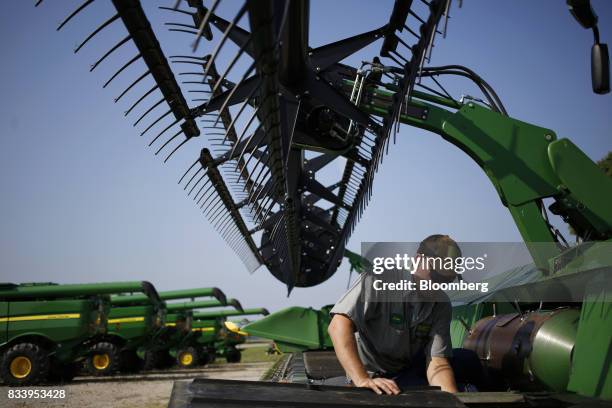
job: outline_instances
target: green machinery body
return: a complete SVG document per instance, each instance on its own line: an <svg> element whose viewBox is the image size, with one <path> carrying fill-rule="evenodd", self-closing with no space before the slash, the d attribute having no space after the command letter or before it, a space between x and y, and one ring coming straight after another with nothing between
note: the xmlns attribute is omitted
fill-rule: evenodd
<svg viewBox="0 0 612 408"><path fill-rule="evenodd" d="M20 345L33 345L39 358L46 361L43 368L43 373L31 381L36 382L44 381L52 362L54 366L67 366L86 356L92 343L106 335L107 331L107 321L110 308L110 294L121 292L140 292L149 293L155 290L149 282L119 282L92 284L77 284L61 285L48 283L15 285L11 284L0 284L0 351L3 356L3 364L10 365L9 358ZM29 375L25 375L17 381L9 377L10 370L2 373L4 380L11 384L30 383Z"/></svg>

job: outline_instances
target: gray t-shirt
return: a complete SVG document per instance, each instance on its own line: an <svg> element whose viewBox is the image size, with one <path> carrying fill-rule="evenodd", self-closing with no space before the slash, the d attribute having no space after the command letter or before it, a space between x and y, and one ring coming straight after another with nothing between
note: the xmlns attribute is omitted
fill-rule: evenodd
<svg viewBox="0 0 612 408"><path fill-rule="evenodd" d="M364 272L331 310L330 315L341 314L351 319L356 328L356 339L359 355L367 370L382 373L396 373L405 368L409 367L414 356L422 351L428 360L431 357L450 357L452 352L450 336L451 306L449 301L434 302L421 300L417 292L409 291L402 302L381 300L372 290L363 287L370 284ZM444 294L444 299L448 299Z"/></svg>

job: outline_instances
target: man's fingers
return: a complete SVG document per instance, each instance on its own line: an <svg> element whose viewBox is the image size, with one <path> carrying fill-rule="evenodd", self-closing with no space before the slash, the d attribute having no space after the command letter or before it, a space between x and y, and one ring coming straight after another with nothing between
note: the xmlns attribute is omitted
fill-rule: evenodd
<svg viewBox="0 0 612 408"><path fill-rule="evenodd" d="M386 382L389 386L393 392L395 394L399 394L401 390L400 389L394 380L390 379L386 379Z"/></svg>
<svg viewBox="0 0 612 408"><path fill-rule="evenodd" d="M392 388L389 382L390 380L385 379L381 378L378 378L374 380L378 386L384 390L386 394L390 394L390 395L395 393Z"/></svg>
<svg viewBox="0 0 612 408"><path fill-rule="evenodd" d="M370 384L369 383L371 389L375 391L378 395L381 395L382 393L381 389L379 387L376 383L377 382L371 381Z"/></svg>

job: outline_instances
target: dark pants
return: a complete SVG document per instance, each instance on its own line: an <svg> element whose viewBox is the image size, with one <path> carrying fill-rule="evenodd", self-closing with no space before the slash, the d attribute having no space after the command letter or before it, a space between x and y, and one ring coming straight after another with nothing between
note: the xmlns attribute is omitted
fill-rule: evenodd
<svg viewBox="0 0 612 408"><path fill-rule="evenodd" d="M459 391L474 391L485 386L485 378L482 366L478 357L475 352L465 349L459 348L453 350L453 356L449 358L449 362L453 370L455 378ZM381 376L393 379L401 389L404 389L417 386L427 386L428 382L426 374L426 359L424 354L420 353L415 358L409 367L395 374L386 374Z"/></svg>

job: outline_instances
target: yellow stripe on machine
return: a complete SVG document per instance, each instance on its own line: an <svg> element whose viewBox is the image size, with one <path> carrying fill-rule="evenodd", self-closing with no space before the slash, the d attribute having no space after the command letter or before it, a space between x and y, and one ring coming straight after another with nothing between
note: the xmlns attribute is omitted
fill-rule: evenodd
<svg viewBox="0 0 612 408"><path fill-rule="evenodd" d="M216 329L213 327L206 327L202 328L192 328L192 331L198 331L202 332L213 331Z"/></svg>
<svg viewBox="0 0 612 408"><path fill-rule="evenodd" d="M166 323L165 326L170 327L175 327L176 325L176 323Z"/></svg>
<svg viewBox="0 0 612 408"><path fill-rule="evenodd" d="M50 320L75 319L79 319L81 315L78 313L74 313L72 314L62 314L40 315L18 316L7 317L9 316L0 317L0 322L10 322L27 321Z"/></svg>
<svg viewBox="0 0 612 408"><path fill-rule="evenodd" d="M110 319L108 320L108 324L119 323L129 323L140 322L144 322L145 318L143 317L128 317L126 318L122 318Z"/></svg>

